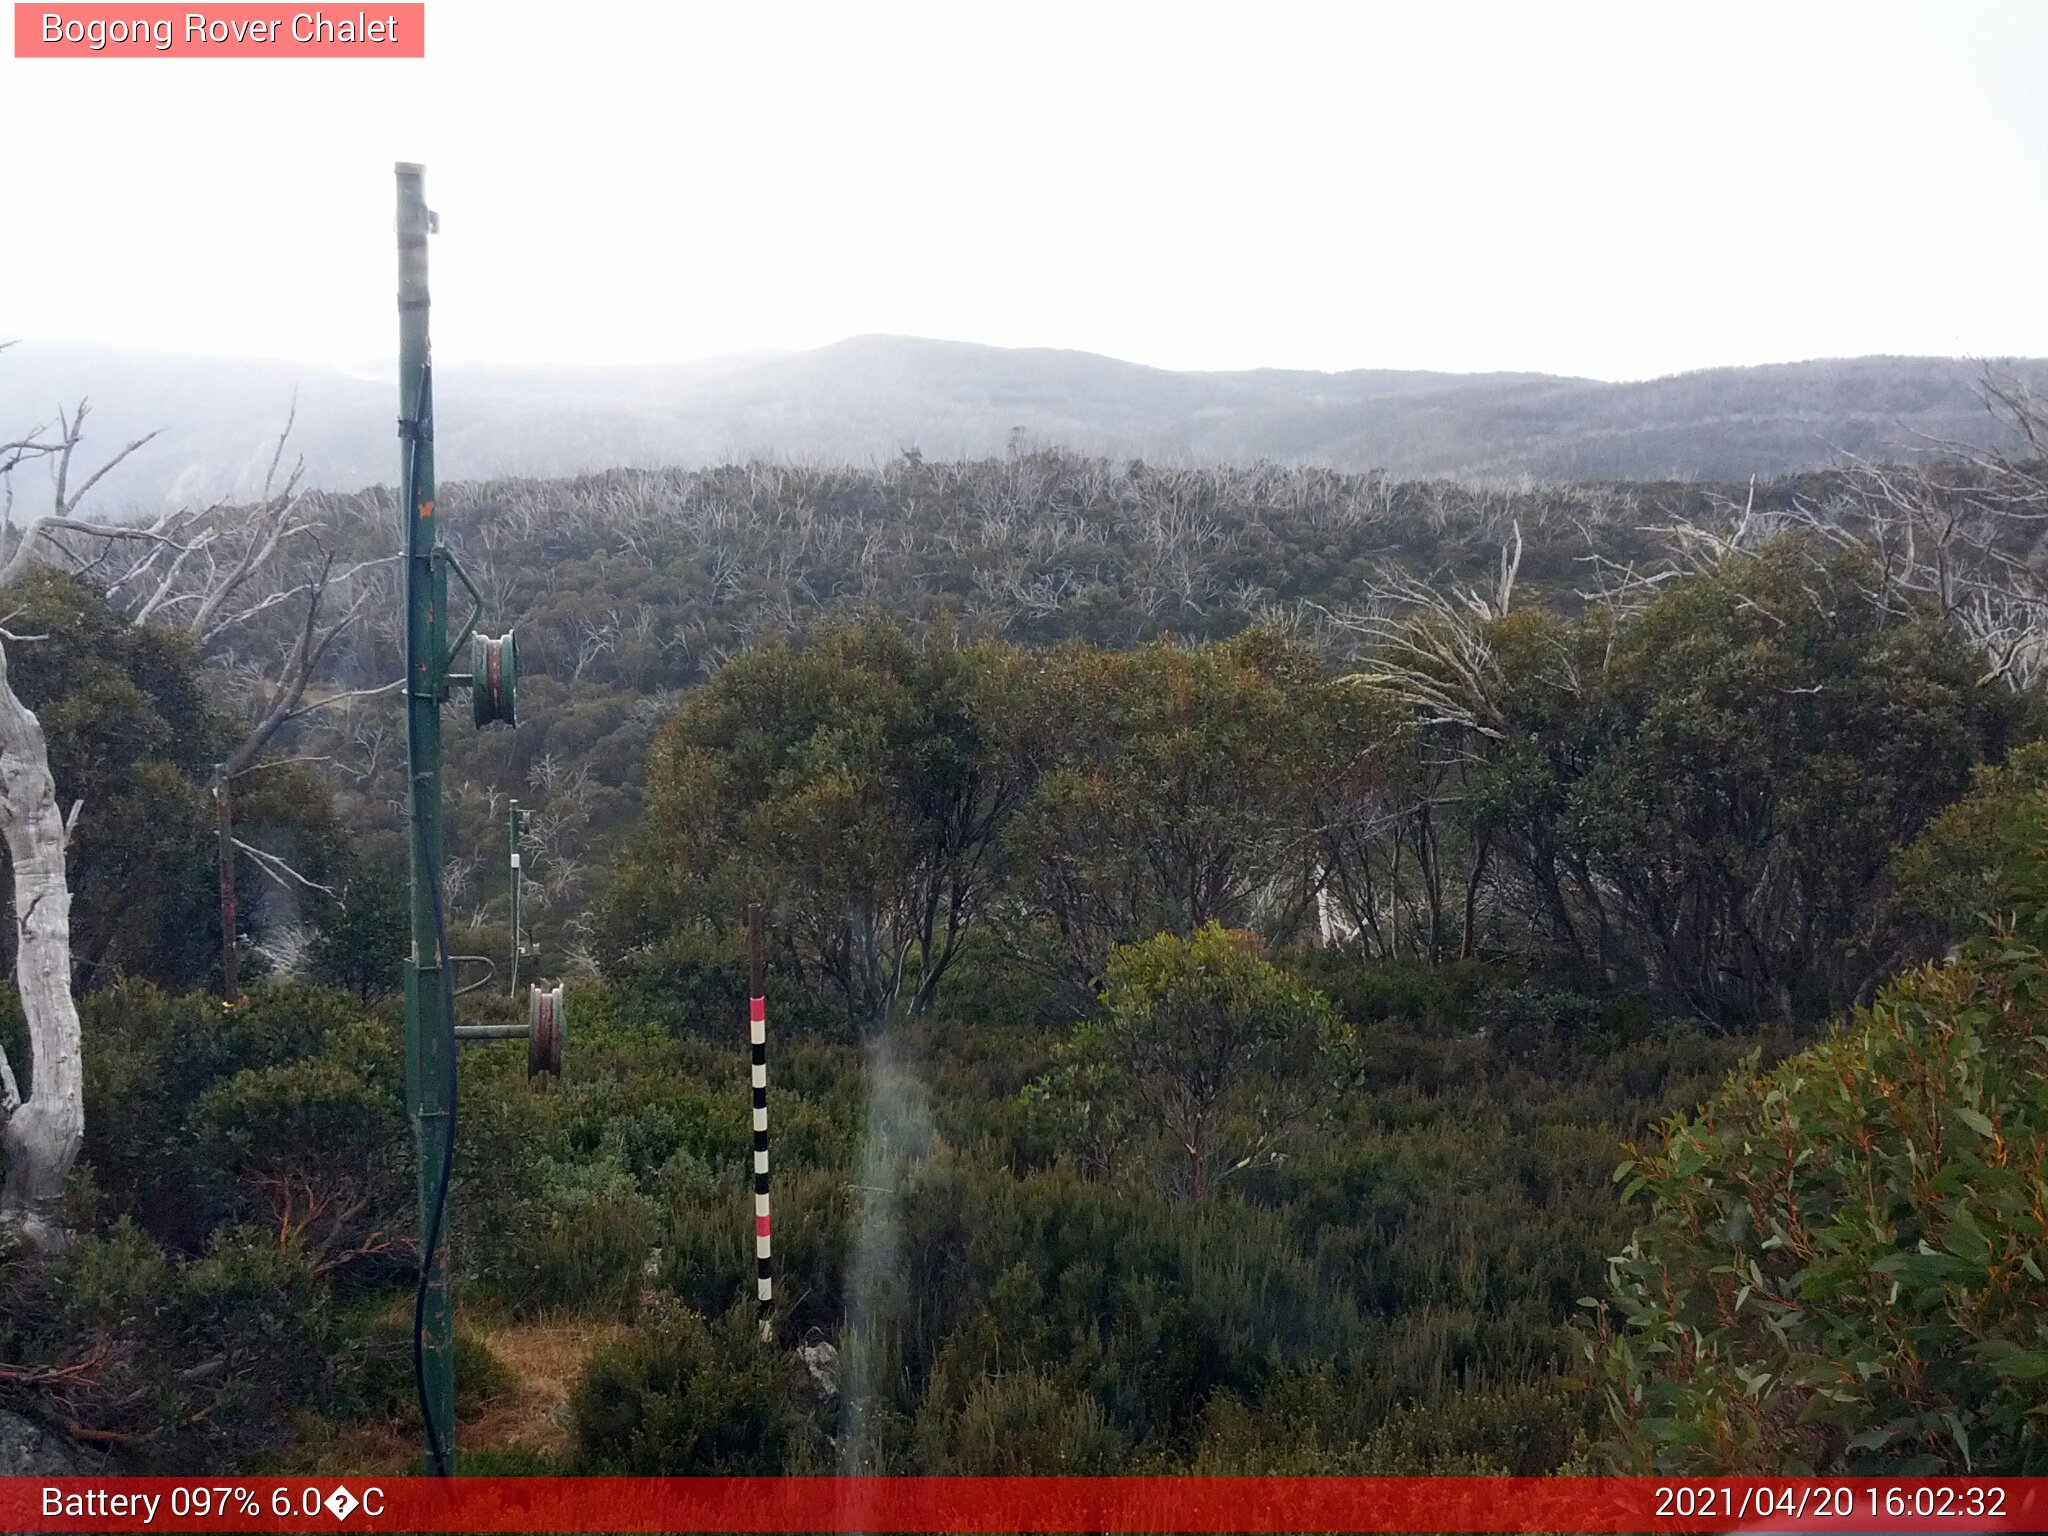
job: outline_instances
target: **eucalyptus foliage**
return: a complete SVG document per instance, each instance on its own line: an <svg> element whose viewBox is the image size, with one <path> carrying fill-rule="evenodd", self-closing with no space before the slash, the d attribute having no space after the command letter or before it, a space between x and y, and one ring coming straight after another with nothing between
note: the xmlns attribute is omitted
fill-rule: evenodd
<svg viewBox="0 0 2048 1536"><path fill-rule="evenodd" d="M1744 1072L1697 1114L1672 1120L1658 1144L1636 1151L1616 1170L1626 1197L1648 1197L1647 1221L1610 1265L1611 1295L1591 1340L1622 1463L1656 1470L1904 1473L2037 1472L2048 1466L2048 1220L2048 960L2034 941L2005 933L1976 943L1962 960L1906 976L1832 1037L1767 1073Z"/></svg>

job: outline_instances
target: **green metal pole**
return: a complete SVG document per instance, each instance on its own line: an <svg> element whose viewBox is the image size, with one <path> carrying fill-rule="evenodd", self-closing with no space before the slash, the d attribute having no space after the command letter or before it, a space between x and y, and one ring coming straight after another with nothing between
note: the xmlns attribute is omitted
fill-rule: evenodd
<svg viewBox="0 0 2048 1536"><path fill-rule="evenodd" d="M421 1395L430 1449L439 1451L442 1472L454 1470L454 1392L447 1197L447 1135L454 1104L455 1063L442 1012L442 953L437 920L442 862L440 711L447 694L445 577L434 556L436 490L430 425L431 407L427 237L435 224L423 197L424 166L396 164L400 342L399 399L401 446L400 517L406 579L406 635L411 844L412 943L405 970L408 1101L414 1128L423 1243L438 1229L424 1281L420 1313Z"/></svg>

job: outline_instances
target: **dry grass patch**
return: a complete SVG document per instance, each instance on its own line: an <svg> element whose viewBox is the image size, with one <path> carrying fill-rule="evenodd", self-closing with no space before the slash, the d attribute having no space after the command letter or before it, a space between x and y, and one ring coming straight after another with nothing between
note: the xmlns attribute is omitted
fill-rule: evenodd
<svg viewBox="0 0 2048 1536"><path fill-rule="evenodd" d="M478 1336L513 1377L512 1389L490 1400L471 1422L461 1426L464 1444L481 1449L522 1449L550 1456L566 1456L573 1447L567 1404L591 1352L627 1331L621 1323L574 1316L547 1316L478 1327Z"/></svg>

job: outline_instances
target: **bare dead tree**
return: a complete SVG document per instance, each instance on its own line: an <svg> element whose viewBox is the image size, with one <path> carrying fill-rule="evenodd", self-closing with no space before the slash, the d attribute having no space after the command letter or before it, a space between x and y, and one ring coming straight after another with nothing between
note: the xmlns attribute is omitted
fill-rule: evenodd
<svg viewBox="0 0 2048 1536"><path fill-rule="evenodd" d="M2048 405L2022 384L1987 373L1981 386L1987 408L2003 421L2017 449L2009 454L1955 441L1928 440L1917 463L1888 464L1847 456L1831 491L1765 512L1757 507L1755 482L1743 502L1716 501L1707 519L1681 519L1643 531L1660 535L1669 553L1663 566L1598 573L1603 598L1638 607L1665 581L1718 571L1784 534L1800 534L1817 553L1846 550L1860 556L1859 596L1895 619L1925 612L1955 627L1986 661L1979 683L2026 690L2048 676L2048 584L2028 556L2048 517Z"/></svg>
<svg viewBox="0 0 2048 1536"><path fill-rule="evenodd" d="M1327 615L1335 626L1362 636L1373 646L1372 660L1351 679L1358 684L1385 690L1414 708L1419 727L1451 726L1497 740L1506 729L1502 700L1510 683L1499 666L1487 628L1498 615L1491 600L1468 588L1442 589L1427 580L1390 572L1376 582L1368 609ZM1508 574L1496 597L1511 596L1512 574Z"/></svg>
<svg viewBox="0 0 2048 1536"><path fill-rule="evenodd" d="M1387 695L1404 715L1415 759L1415 783L1398 799L1370 796L1327 813L1321 852L1328 894L1367 944L1391 955L1402 946L1401 928L1422 929L1427 954L1439 958L1445 947L1447 891L1442 819L1462 796L1465 776L1472 764L1510 735L1509 698L1517 682L1502 664L1495 648L1495 627L1510 613L1524 549L1519 520L1502 532L1491 589L1383 572L1369 588L1364 610L1325 615L1333 627L1364 638L1370 657L1348 682ZM1460 954L1471 955L1477 938L1479 898L1494 851L1489 836L1473 837L1462 886ZM1421 894L1421 922L1406 916L1404 886L1412 880ZM1559 655L1558 685L1582 688L1567 656ZM1374 871L1381 842L1388 844L1384 876ZM1404 876L1403 851L1413 849L1412 870Z"/></svg>
<svg viewBox="0 0 2048 1536"><path fill-rule="evenodd" d="M310 696L339 638L358 621L372 594L354 579L385 560L367 560L336 570L335 558L320 542L321 520L309 514L299 488L302 459L279 478L296 420L295 402L275 443L258 501L247 507L212 506L199 513L174 514L181 538L143 544L108 584L107 595L135 623L175 623L240 680L248 727L215 772L222 996L230 1002L240 1000L237 872L238 854L263 876L290 892L328 891L275 855L256 848L235 834L235 794L238 780L258 767L275 738L291 723L333 705L390 691L400 683ZM245 631L263 615L302 601L305 613L280 657L238 665L221 655L231 633ZM338 614L332 611L335 591L358 587Z"/></svg>
<svg viewBox="0 0 2048 1536"><path fill-rule="evenodd" d="M234 796L237 780L253 769L276 735L289 723L345 701L393 691L403 682L331 693L309 701L307 695L336 641L359 618L369 594L361 594L339 615L323 620L322 611L333 570L333 555L323 553L316 576L308 583L305 616L295 640L255 712L249 728L218 769L214 787L217 811L221 936L222 996L231 1002L240 999L235 871L237 850L248 854L257 870L288 890L308 889L333 894L274 856L251 847L234 835Z"/></svg>

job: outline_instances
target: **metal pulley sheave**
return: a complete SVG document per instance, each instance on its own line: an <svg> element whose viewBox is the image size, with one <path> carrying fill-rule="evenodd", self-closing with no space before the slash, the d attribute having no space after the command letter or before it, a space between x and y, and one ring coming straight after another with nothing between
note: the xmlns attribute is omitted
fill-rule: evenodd
<svg viewBox="0 0 2048 1536"><path fill-rule="evenodd" d="M513 632L508 631L501 637L474 635L471 641L471 693L474 722L479 728L494 723L516 725L516 652Z"/></svg>
<svg viewBox="0 0 2048 1536"><path fill-rule="evenodd" d="M535 984L530 990L528 1035L529 1047L528 1069L530 1077L545 1075L560 1078L562 1069L562 1055L567 1023L564 1001L564 987L559 984L550 989Z"/></svg>
<svg viewBox="0 0 2048 1536"><path fill-rule="evenodd" d="M459 1044L498 1042L523 1038L528 1042L528 1078L544 1076L559 1078L562 1073L563 1050L567 1029L564 985L530 987L526 1022L456 1024L452 1033Z"/></svg>

